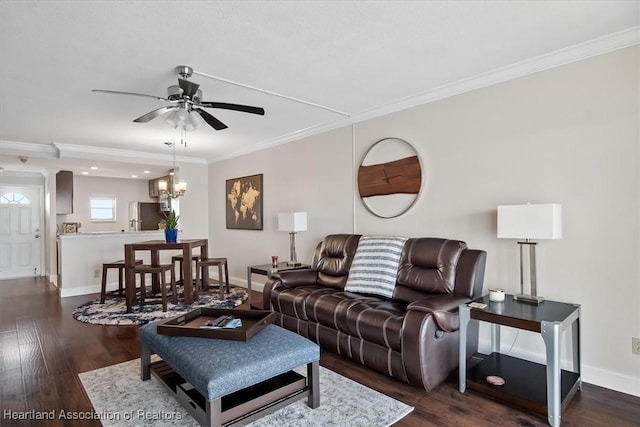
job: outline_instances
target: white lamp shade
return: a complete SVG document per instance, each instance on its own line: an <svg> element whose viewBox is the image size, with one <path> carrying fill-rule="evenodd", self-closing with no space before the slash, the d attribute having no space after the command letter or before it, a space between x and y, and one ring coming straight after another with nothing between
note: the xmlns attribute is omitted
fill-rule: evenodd
<svg viewBox="0 0 640 427"><path fill-rule="evenodd" d="M508 205L498 206L497 221L497 238L522 239L558 239L562 238L562 233L561 204L526 204L524 205Z"/></svg>
<svg viewBox="0 0 640 427"><path fill-rule="evenodd" d="M303 231L307 230L307 212L288 212L286 213L278 213L278 227L279 231L294 232Z"/></svg>

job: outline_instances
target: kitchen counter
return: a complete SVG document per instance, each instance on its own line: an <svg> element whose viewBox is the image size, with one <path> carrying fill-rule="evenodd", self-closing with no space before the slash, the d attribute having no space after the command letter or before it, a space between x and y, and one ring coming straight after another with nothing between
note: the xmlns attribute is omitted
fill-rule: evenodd
<svg viewBox="0 0 640 427"><path fill-rule="evenodd" d="M154 231L123 232L69 233L60 235L57 242L58 256L58 285L60 296L63 297L99 293L101 286L102 264L124 259L124 245L147 240L164 239L164 230L152 230ZM113 269L108 275L107 290L117 289L118 275ZM170 263L172 255L178 254L170 251L165 251L161 263ZM149 254L143 253L137 257L146 263L150 263Z"/></svg>
<svg viewBox="0 0 640 427"><path fill-rule="evenodd" d="M147 238L151 235L155 236L158 233L164 233L164 230L149 230L147 231L138 231L134 232L128 231L123 232L121 231L107 231L85 232L71 233L61 234L57 236L60 238L85 238L92 237L109 236L107 237L120 236L139 235L143 238Z"/></svg>

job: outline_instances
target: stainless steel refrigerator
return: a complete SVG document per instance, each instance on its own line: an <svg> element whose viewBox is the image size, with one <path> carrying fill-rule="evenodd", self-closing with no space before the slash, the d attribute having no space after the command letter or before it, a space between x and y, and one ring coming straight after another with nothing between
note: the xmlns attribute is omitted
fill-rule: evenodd
<svg viewBox="0 0 640 427"><path fill-rule="evenodd" d="M163 204L150 202L131 202L129 205L129 231L159 230L159 225L164 219L163 211L162 210Z"/></svg>

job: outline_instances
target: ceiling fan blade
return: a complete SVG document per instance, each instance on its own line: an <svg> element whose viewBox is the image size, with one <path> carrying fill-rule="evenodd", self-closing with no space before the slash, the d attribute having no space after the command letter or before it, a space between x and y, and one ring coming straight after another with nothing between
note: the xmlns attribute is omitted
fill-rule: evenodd
<svg viewBox="0 0 640 427"><path fill-rule="evenodd" d="M208 102L204 101L200 103L200 107L201 106L209 108L215 108L232 110L249 113L261 115L265 114L264 108L251 106L235 104L214 102Z"/></svg>
<svg viewBox="0 0 640 427"><path fill-rule="evenodd" d="M177 105L175 106L167 106L154 110L139 117L133 120L133 122L141 123L145 123L163 114L173 110L179 108Z"/></svg>
<svg viewBox="0 0 640 427"><path fill-rule="evenodd" d="M136 93L108 90L96 89L92 89L92 92L96 92L113 94L124 95L129 95L145 97L153 98L158 100L165 101L169 101L168 99L163 97L152 95Z"/></svg>
<svg viewBox="0 0 640 427"><path fill-rule="evenodd" d="M189 81L185 79L178 79L180 88L183 90L183 95L189 98L189 99L193 99L193 97L196 93L198 91L199 85L195 83Z"/></svg>
<svg viewBox="0 0 640 427"><path fill-rule="evenodd" d="M216 130L222 130L227 128L227 126L216 118L207 112L199 108L198 108L193 107L192 110L198 112L201 116L207 123L208 124Z"/></svg>

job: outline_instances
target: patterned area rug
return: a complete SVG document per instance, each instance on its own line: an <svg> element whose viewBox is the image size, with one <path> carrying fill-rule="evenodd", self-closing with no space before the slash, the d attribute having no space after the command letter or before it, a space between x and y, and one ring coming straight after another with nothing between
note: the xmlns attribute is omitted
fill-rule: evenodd
<svg viewBox="0 0 640 427"><path fill-rule="evenodd" d="M80 379L103 426L157 426L161 427L176 426L198 426L197 422L188 414L154 377L144 382L140 380L140 360L138 359L104 368L79 374ZM306 399L302 399L275 412L253 422L248 426L257 427L289 427L310 426L325 427L329 426L364 427L389 426L411 412L414 408L324 368L320 366L320 406L313 410L306 405ZM306 366L298 369L299 373L306 376Z"/></svg>
<svg viewBox="0 0 640 427"><path fill-rule="evenodd" d="M100 304L99 299L90 301L75 309L72 314L74 319L86 323L106 325L142 325L154 320L169 318L200 307L223 308L234 308L247 300L247 293L245 289L231 287L229 293L225 293L224 299L220 299L218 293L200 295L198 300L190 305L168 303L167 312L163 312L161 304L140 305L132 306L132 313L127 313L125 299L121 297L115 297L107 298L104 304Z"/></svg>

